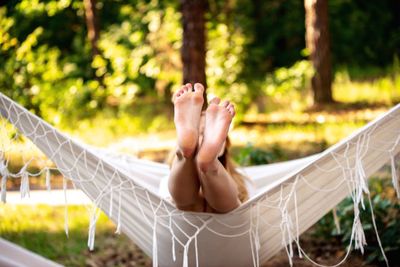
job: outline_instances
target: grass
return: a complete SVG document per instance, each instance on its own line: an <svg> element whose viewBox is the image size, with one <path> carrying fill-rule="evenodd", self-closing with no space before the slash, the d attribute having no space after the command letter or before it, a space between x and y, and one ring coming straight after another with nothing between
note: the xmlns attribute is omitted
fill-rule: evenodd
<svg viewBox="0 0 400 267"><path fill-rule="evenodd" d="M30 250L67 265L73 264L77 265L85 263L81 253L85 248L85 244L87 240L87 234L88 216L81 216L85 211L85 207L74 207L72 206L68 208L69 214L68 220L69 228L69 233L72 238L68 238L65 233L63 228L64 224L64 209L61 207L51 207L43 205L33 206L24 206L2 205L0 211L0 215L2 219L0 226L0 235L4 238L16 243ZM101 216L98 230L99 232L107 230L110 231L111 227L105 223L105 217Z"/></svg>
<svg viewBox="0 0 400 267"><path fill-rule="evenodd" d="M133 253L137 248L123 235L114 234L116 227L102 212L96 226L96 236L95 249L93 252L89 252L87 245L89 218L86 207L82 206L68 206L68 214L69 236L67 238L64 228L64 207L53 207L45 205L17 205L1 204L0 209L0 236L34 252L66 266L81 266L97 264L97 266L107 266L102 264L100 260L105 253L109 253L110 249L123 255L128 252ZM141 262L150 262L150 258L144 257Z"/></svg>
<svg viewBox="0 0 400 267"><path fill-rule="evenodd" d="M358 80L352 80L351 77L347 71L343 71L336 73L333 85L333 96L335 100L346 103L353 103L358 102L371 104L382 103L380 104L391 105L400 101L400 74L388 75L378 78Z"/></svg>

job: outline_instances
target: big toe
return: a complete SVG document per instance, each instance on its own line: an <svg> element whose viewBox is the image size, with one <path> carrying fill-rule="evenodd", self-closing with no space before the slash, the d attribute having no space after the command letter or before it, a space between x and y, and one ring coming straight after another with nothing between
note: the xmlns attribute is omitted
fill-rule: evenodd
<svg viewBox="0 0 400 267"><path fill-rule="evenodd" d="M203 93L204 91L204 86L202 84L198 83L197 82L194 86L194 91L199 93Z"/></svg>

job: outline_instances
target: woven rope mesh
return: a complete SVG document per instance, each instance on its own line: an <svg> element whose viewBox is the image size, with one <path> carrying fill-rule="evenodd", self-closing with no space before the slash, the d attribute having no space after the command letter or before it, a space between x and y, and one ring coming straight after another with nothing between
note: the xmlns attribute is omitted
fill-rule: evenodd
<svg viewBox="0 0 400 267"><path fill-rule="evenodd" d="M89 196L95 205L89 209L91 218L88 245L93 248L98 208L104 211L117 225L116 232L123 231L152 258L154 266L219 266L221 262L230 266L258 266L277 253L280 249L285 248L290 258L296 253L307 257L299 242L299 236L346 197L350 195L354 203L355 214L351 239L354 247L362 250L365 243L360 216L364 206L363 197L369 194L367 178L389 162L395 188L399 195L398 167L400 147L400 105L352 135L318 155L272 177L273 166L241 169L258 184L258 194L229 214L213 214L184 212L177 210L171 202L157 195L161 178L168 176L169 169L166 165L115 154L91 147L74 140L4 96L0 94L0 113L3 118L0 122L0 169L2 190L1 199L6 202L6 179L21 179L20 191L23 197L29 196L29 178L41 176L50 190L51 185L50 176L58 172ZM299 249L295 252L292 245L293 241L298 244Z"/></svg>

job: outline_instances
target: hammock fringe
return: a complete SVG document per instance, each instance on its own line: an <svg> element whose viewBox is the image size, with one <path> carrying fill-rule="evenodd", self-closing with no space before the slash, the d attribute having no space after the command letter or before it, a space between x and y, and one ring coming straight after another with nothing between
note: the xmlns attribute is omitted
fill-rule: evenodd
<svg viewBox="0 0 400 267"><path fill-rule="evenodd" d="M400 104L385 115L368 124L357 132L320 154L292 165L270 175L270 170L279 169L279 164L270 167L266 166L244 168L250 178L258 179L258 193L236 210L228 214L217 215L190 213L178 211L171 202L157 194L161 178L168 175L169 166L127 157L117 157L110 153L105 153L77 142L61 133L51 126L0 93L0 114L9 121L23 134L34 142L56 165L63 177L63 184L65 203L65 231L68 238L67 177L71 177L72 182L89 196L97 207L93 207L89 213L90 218L88 246L93 251L95 238L96 223L99 217L99 208L109 212L108 216L117 224L116 232L124 231L133 240L149 255L153 257L153 267L168 262L167 266L199 266L199 262L207 266L216 266L222 261L232 266L243 266L252 262L255 267L259 266L282 248L286 249L290 265L293 265L294 250L293 241L297 246L298 254L317 265L322 266L311 259L301 248L299 235L348 195L352 197L354 208L354 217L350 243L346 255L338 264L342 263L347 259L352 246L364 253L364 247L367 243L359 212L365 209L364 199L368 197L372 211L367 179L385 163L390 162L393 185L400 199L399 171L396 167L396 155L400 153ZM46 189L51 191L51 167L45 167L37 174L28 172L29 159L18 173L10 173L8 167L7 150L0 144L1 201L6 202L6 190L7 178L21 178L20 197L29 197L30 192L29 177L41 175L45 171ZM383 256L386 260L374 220L374 227ZM338 217L334 215L336 228L341 231ZM203 258L208 253L215 253L209 258ZM194 246L189 245L194 239ZM236 245L230 242L241 242Z"/></svg>

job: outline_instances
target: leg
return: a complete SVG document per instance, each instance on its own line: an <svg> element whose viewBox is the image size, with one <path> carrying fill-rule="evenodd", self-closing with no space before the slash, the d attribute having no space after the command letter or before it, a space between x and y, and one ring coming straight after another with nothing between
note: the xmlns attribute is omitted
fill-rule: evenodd
<svg viewBox="0 0 400 267"><path fill-rule="evenodd" d="M174 96L174 120L177 132L178 144L176 155L171 167L171 171L168 185L171 195L179 209L188 210L197 210L197 204L201 202L199 196L200 184L196 166L193 157L198 144L199 127L201 111L203 103L203 94L204 88L199 84L195 84L193 92L191 84L187 84L180 89Z"/></svg>
<svg viewBox="0 0 400 267"><path fill-rule="evenodd" d="M196 166L195 162L193 158L185 158L182 152L178 149L175 157L171 167L170 175L168 183L169 190L172 197L173 198L177 208L182 210L199 211L204 211L203 203L203 199L199 197L200 183Z"/></svg>
<svg viewBox="0 0 400 267"><path fill-rule="evenodd" d="M228 212L236 208L240 205L237 186L233 179L221 163L217 159L223 149L231 121L235 114L233 105L226 101L219 105L219 99L216 98L211 101L206 113L204 136L203 140L196 158L203 194L209 205L217 212Z"/></svg>

